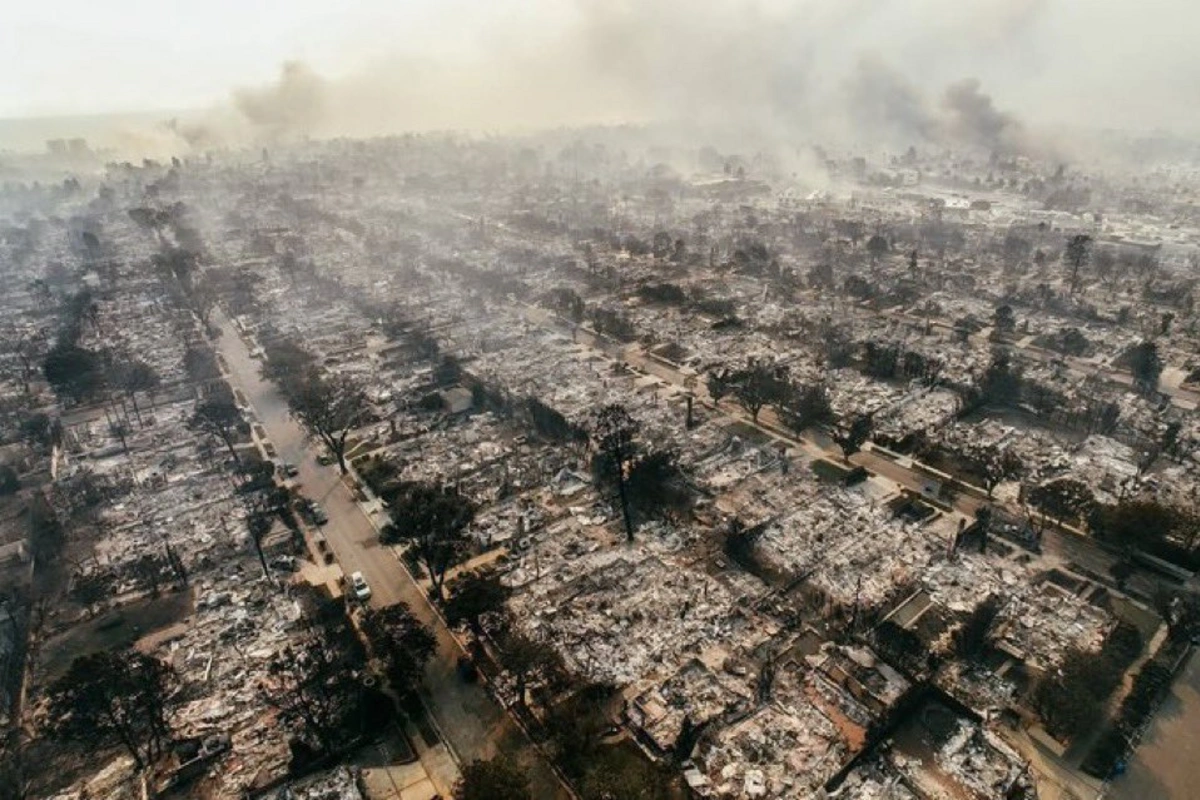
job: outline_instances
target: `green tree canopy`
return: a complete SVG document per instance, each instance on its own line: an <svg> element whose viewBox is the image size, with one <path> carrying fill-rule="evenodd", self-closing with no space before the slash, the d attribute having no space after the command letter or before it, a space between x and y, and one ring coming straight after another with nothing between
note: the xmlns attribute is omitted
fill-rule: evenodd
<svg viewBox="0 0 1200 800"><path fill-rule="evenodd" d="M314 369L308 371L300 380L290 380L284 384L292 414L321 439L334 455L343 474L349 472L345 457L348 436L355 429L366 423L370 417L370 406L362 388L356 380L348 376L323 377Z"/></svg>
<svg viewBox="0 0 1200 800"><path fill-rule="evenodd" d="M394 691L402 696L417 689L426 664L436 651L436 641L432 633L413 616L409 608L403 604L396 604L385 608L369 610L364 619L362 628L374 656L382 661L386 675Z"/></svg>
<svg viewBox="0 0 1200 800"><path fill-rule="evenodd" d="M392 523L385 529L384 537L387 542L408 542L418 562L426 569L438 598L443 598L446 572L463 558L468 548L466 531L476 512L475 504L455 488L426 482L396 485L383 498L390 508Z"/></svg>
<svg viewBox="0 0 1200 800"><path fill-rule="evenodd" d="M78 403L95 397L105 386L105 372L102 360L96 353L74 345L60 343L50 350L43 362L43 372L48 382L56 393Z"/></svg>
<svg viewBox="0 0 1200 800"><path fill-rule="evenodd" d="M131 650L93 654L76 658L66 673L49 687L51 732L60 738L77 740L93 746L114 739L126 748L139 770L147 767L163 754L170 741L170 728L167 718L166 698L175 681L175 675L165 663L146 655Z"/></svg>

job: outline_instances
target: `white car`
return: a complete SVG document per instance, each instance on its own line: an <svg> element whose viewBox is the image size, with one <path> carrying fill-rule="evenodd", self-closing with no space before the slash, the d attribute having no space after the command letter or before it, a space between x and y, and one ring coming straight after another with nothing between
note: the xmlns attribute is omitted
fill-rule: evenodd
<svg viewBox="0 0 1200 800"><path fill-rule="evenodd" d="M351 590L355 598L361 602L365 602L371 598L371 589L365 578L361 572L357 571L349 575L349 582Z"/></svg>

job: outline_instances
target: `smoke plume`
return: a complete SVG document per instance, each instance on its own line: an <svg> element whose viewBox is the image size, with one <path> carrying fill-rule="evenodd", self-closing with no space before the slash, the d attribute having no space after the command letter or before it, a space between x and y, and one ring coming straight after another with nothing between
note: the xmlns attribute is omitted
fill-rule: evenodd
<svg viewBox="0 0 1200 800"><path fill-rule="evenodd" d="M979 80L965 79L948 86L942 102L950 115L949 126L953 134L959 141L980 146L995 151L1019 151L1023 149L1021 124L1010 114L996 109L990 96L981 92Z"/></svg>
<svg viewBox="0 0 1200 800"><path fill-rule="evenodd" d="M753 139L787 143L789 147L823 143L891 149L926 144L1041 155L1052 150L1049 125L1104 126L1119 123L1200 123L1195 104L1179 102L1200 80L1180 25L1162 24L1198 16L1184 0L1169 0L1146 10L1118 0L972 0L712 0L497 0L475 15L463 15L459 0L447 0L444 18L406 48L365 48L341 65L288 62L275 82L233 90L228 106L208 119L175 129L179 144L199 148L301 136L365 135L448 129L500 132L595 124L656 124L703 141ZM1147 47L1137 31L1154 27L1169 46ZM1146 90L1117 92L1135 84Z"/></svg>
<svg viewBox="0 0 1200 800"><path fill-rule="evenodd" d="M722 0L701 4L679 0L574 0L571 14L552 35L538 30L526 15L452 56L389 54L345 76L323 79L301 63L288 63L275 85L236 90L233 103L258 138L298 135L370 134L429 129L530 130L563 125L643 123L671 125L694 132L696 138L750 136L754 139L792 142L836 140L890 147L931 142L1021 152L1031 141L1013 113L999 111L973 78L958 71L956 54L983 43L994 47L1022 34L1043 4L1040 0L980 0L971 20L961 19L929 33L913 27L911 15L943 19L951 0L914 0L916 8L901 9L885 0L763 0L757 3ZM938 37L950 37L943 62L917 82L888 58L913 60L912 53L934 52Z"/></svg>
<svg viewBox="0 0 1200 800"><path fill-rule="evenodd" d="M270 138L310 133L316 130L322 121L326 103L326 83L305 64L293 61L284 64L279 79L267 87L238 89L234 92L233 101L236 108L250 124Z"/></svg>

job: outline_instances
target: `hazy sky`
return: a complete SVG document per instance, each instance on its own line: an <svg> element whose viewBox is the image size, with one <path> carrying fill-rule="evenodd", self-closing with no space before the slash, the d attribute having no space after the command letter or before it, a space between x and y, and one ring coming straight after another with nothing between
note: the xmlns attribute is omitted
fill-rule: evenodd
<svg viewBox="0 0 1200 800"><path fill-rule="evenodd" d="M476 26L494 16L496 3L459 0L8 0L0 12L0 117L177 108L214 104L227 98L233 86L265 83L275 78L284 59L303 59L320 73L335 74L355 69L374 56L396 51L453 50L462 38L458 25Z"/></svg>
<svg viewBox="0 0 1200 800"><path fill-rule="evenodd" d="M322 80L328 121L384 114L374 125L503 126L517 119L539 124L643 118L664 112L677 119L745 114L758 120L816 118L836 107L863 60L879 64L931 106L953 82L975 77L998 108L1031 122L1082 121L1097 126L1200 128L1200 59L1194 53L1200 18L1197 0L7 0L0 15L0 117L226 106L235 87L264 87L276 81L283 61L300 60Z"/></svg>

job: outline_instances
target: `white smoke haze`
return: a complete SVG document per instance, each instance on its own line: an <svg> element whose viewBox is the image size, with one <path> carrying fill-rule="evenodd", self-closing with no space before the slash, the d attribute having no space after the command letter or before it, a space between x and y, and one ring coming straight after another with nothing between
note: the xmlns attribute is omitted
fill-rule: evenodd
<svg viewBox="0 0 1200 800"><path fill-rule="evenodd" d="M234 87L227 107L154 133L183 150L305 136L367 135L449 129L498 133L597 124L657 124L695 135L696 142L732 140L897 148L928 145L1050 156L1074 149L1057 130L1094 128L1167 129L1190 134L1200 127L1200 59L1191 58L1191 33L1200 28L1200 5L1186 0L816 0L500 0L477 28L461 3L451 5L441 29L454 30L453 45L392 48L370 56L348 52L345 69L320 73L301 62L284 63L275 83Z"/></svg>
<svg viewBox="0 0 1200 800"><path fill-rule="evenodd" d="M327 89L325 81L304 64L299 62L288 62L283 65L278 82L270 86L254 88L238 88L233 95L234 106L250 125L263 130L269 136L312 133L326 118Z"/></svg>

